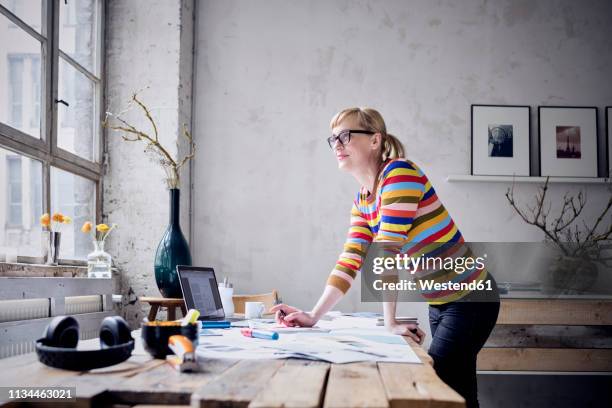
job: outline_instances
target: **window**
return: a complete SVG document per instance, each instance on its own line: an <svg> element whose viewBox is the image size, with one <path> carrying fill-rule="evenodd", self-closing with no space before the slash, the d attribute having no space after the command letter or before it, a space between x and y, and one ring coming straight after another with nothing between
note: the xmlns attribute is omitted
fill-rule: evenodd
<svg viewBox="0 0 612 408"><path fill-rule="evenodd" d="M0 255L8 248L17 248L19 256L41 256L41 229L38 219L43 212L61 212L73 218L74 224L63 226L61 257L65 259L84 259L91 245L79 232L81 223L87 220L96 222L100 216L102 140L101 115L102 98L103 0L0 0L0 117L0 196L5 196L0 202Z"/></svg>
<svg viewBox="0 0 612 408"><path fill-rule="evenodd" d="M43 210L42 201L42 183L43 167L41 162L0 147L0 253L6 253L9 248L21 255L35 257L41 256L41 236L39 224L39 217Z"/></svg>
<svg viewBox="0 0 612 408"><path fill-rule="evenodd" d="M9 92L9 112L10 110L9 122L12 126L18 129L22 129L22 112L23 108L22 97L23 79L22 81L23 69L23 59L9 56L8 58L9 72L8 84Z"/></svg>
<svg viewBox="0 0 612 408"><path fill-rule="evenodd" d="M8 65L8 124L13 127L38 138L40 134L40 121L41 79L40 56L35 54L19 54L16 53L7 55Z"/></svg>
<svg viewBox="0 0 612 408"><path fill-rule="evenodd" d="M69 225L62 225L62 245L61 249L62 257L74 259L84 259L91 250L91 242L80 232L80 228L85 221L90 221L94 219L95 211L95 184L90 180L56 168L51 166L51 198L52 208L64 214L70 214L73 218L73 223Z"/></svg>
<svg viewBox="0 0 612 408"><path fill-rule="evenodd" d="M3 6L35 30L40 33L42 25L43 0L0 0L0 5ZM10 26L11 29L16 29L19 27L15 24L11 23Z"/></svg>
<svg viewBox="0 0 612 408"><path fill-rule="evenodd" d="M22 223L22 184L21 157L17 155L12 155L7 157L8 177L7 184L8 188L7 195L8 201L7 205L8 209L8 214L7 225L21 227Z"/></svg>

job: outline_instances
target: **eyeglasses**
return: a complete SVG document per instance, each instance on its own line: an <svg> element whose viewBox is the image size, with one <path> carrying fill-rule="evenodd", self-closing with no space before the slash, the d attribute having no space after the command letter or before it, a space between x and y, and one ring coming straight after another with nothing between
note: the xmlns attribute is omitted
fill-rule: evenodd
<svg viewBox="0 0 612 408"><path fill-rule="evenodd" d="M364 134L371 135L377 132L362 130L356 130L346 129L342 131L337 135L331 134L333 135L327 138L328 143L331 149L333 149L337 141L339 141L341 145L345 145L349 143L351 138L351 134Z"/></svg>

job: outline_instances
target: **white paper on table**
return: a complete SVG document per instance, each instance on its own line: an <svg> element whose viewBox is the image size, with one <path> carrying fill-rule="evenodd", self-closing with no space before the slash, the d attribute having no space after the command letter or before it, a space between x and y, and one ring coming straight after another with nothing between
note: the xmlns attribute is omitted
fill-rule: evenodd
<svg viewBox="0 0 612 408"><path fill-rule="evenodd" d="M275 331L279 333L296 333L300 332L325 333L329 332L331 330L328 328L324 328L317 326L310 327L288 326L280 325L276 323L266 323L251 321L248 326L253 329L259 329L264 330Z"/></svg>
<svg viewBox="0 0 612 408"><path fill-rule="evenodd" d="M370 318L370 330L361 330L371 338L359 337L360 330L356 329L342 333L342 328L334 333L301 332L294 335L281 334L278 340L272 340L244 337L238 329L223 330L223 336L215 337L201 337L196 353L199 358L244 359L259 359L300 358L313 359L337 363L343 363L363 361L374 361L420 363L420 360L408 344L394 344L379 336L389 335L383 327L376 330L376 326L371 326L373 322ZM359 318L349 318L354 320Z"/></svg>
<svg viewBox="0 0 612 408"><path fill-rule="evenodd" d="M327 335L321 336L310 335L306 336L297 336L294 341L281 343L275 346L284 351L304 354L318 359L335 363L341 363L361 361L374 361L420 363L421 361L409 345L384 344L349 335Z"/></svg>

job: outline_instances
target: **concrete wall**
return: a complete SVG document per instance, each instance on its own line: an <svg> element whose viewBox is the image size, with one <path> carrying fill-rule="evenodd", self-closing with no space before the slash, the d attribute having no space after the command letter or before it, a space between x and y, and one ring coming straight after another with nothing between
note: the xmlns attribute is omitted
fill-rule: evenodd
<svg viewBox="0 0 612 408"><path fill-rule="evenodd" d="M135 91L142 90L140 97L151 109L158 125L161 143L176 156L178 140L181 153L186 149L179 132L184 122L190 127L191 114L193 15L193 2L184 0L114 0L108 2L106 39L107 111L120 112ZM131 143L121 140L120 134L108 131L107 146L109 160L105 178L103 211L105 220L119 224L118 230L109 236L108 250L121 270L126 309L124 313L132 324L139 321L148 308L135 303L135 296L160 296L154 279L153 262L156 249L168 223L169 211L169 195L164 181L165 175L161 167L143 153L145 145L141 143ZM185 236L189 238L190 173L187 167L182 175L181 209L181 223ZM134 110L126 116L137 126L147 130L151 129L141 112Z"/></svg>
<svg viewBox="0 0 612 408"><path fill-rule="evenodd" d="M338 255L347 230L350 205L358 186L350 176L339 172L326 142L329 120L336 111L349 106L366 105L379 109L386 119L389 131L399 136L409 150L407 156L421 165L468 241L541 241L544 234L520 220L505 200L506 184L446 182L448 174L468 174L470 169L470 103L532 105L532 136L537 139L537 105L592 105L601 107L612 104L612 52L612 33L609 22L612 4L604 0L581 3L570 1L463 1L265 1L199 1L196 13L196 67L194 123L199 150L194 165L193 251L195 264L216 266L219 275L233 279L237 292L264 292L276 287L286 302L306 309L313 306ZM591 220L607 198L604 185L555 184L549 188L554 210L564 192L586 188L588 198L585 220ZM337 307L346 310L380 310L377 305L360 304L358 282ZM400 313L417 314L426 323L426 306L401 305ZM524 201L533 197L537 186L520 184L517 193ZM605 131L600 108L600 135Z"/></svg>

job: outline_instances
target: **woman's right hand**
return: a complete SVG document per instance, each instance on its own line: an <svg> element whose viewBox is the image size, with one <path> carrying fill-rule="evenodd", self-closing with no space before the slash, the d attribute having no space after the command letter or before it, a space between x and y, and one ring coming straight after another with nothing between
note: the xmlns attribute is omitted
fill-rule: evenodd
<svg viewBox="0 0 612 408"><path fill-rule="evenodd" d="M416 324L408 323L409 324L398 323L395 321L388 324L384 324L387 330L394 334L405 336L407 336L411 338L420 345L423 344L426 335Z"/></svg>
<svg viewBox="0 0 612 408"><path fill-rule="evenodd" d="M303 311L294 307L284 304L279 304L270 308L270 312L275 312L275 319L277 323L290 327L311 327L315 325L317 321L312 314L313 313Z"/></svg>

